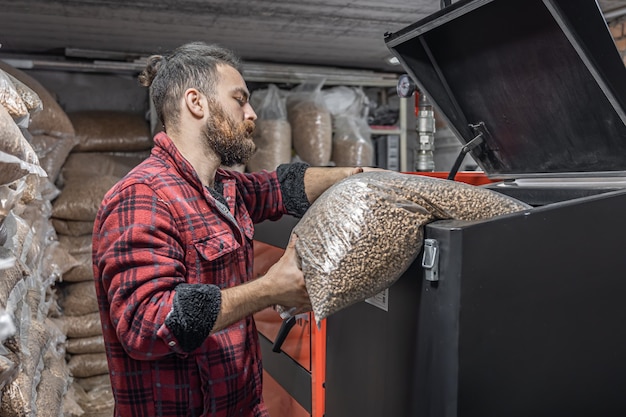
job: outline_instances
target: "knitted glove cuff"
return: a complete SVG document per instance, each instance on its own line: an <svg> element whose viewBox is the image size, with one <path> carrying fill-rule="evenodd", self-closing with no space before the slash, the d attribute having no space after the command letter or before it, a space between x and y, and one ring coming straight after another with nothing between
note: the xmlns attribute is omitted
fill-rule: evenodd
<svg viewBox="0 0 626 417"><path fill-rule="evenodd" d="M166 326L170 329L178 341L181 348L186 352L191 352L200 346L209 335L217 319L221 306L221 292L220 288L214 285L206 284L179 284L176 288L176 293L174 297L173 306L165 321Z"/></svg>
<svg viewBox="0 0 626 417"><path fill-rule="evenodd" d="M283 196L283 201L288 213L296 217L302 217L306 211L311 206L305 193L304 180L304 175L306 170L309 166L309 164L301 162L296 163L279 165L277 168L277 174Z"/></svg>

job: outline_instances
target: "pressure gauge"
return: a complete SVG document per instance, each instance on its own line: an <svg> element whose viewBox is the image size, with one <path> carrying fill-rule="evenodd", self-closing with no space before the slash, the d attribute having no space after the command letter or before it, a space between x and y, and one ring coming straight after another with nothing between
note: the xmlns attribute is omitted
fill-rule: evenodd
<svg viewBox="0 0 626 417"><path fill-rule="evenodd" d="M408 74L404 74L399 77L397 87L397 93L399 97L406 98L410 97L414 94L417 89L416 85L413 81Z"/></svg>

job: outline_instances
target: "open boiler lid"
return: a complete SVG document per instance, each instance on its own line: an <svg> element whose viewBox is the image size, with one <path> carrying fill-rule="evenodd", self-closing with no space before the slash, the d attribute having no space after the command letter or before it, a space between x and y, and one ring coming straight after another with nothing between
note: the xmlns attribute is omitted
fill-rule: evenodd
<svg viewBox="0 0 626 417"><path fill-rule="evenodd" d="M600 9L595 0L464 0L456 3L395 33L385 34L385 42L423 93L427 95L453 131L466 144L478 136L480 144L471 151L473 157L490 178L593 176L626 175L626 70Z"/></svg>

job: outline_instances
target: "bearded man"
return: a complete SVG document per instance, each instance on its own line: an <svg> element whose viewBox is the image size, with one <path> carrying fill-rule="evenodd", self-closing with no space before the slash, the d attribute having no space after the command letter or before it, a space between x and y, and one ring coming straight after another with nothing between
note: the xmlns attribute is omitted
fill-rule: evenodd
<svg viewBox="0 0 626 417"><path fill-rule="evenodd" d="M255 223L289 214L300 217L314 200L335 182L363 170L359 168L321 168L299 163L282 165L274 172L242 173L219 168L244 163L254 152L252 134L256 115L249 102L249 91L239 69L238 59L227 49L202 43L192 43L181 46L168 56L151 56L139 79L147 87L164 130L155 136L151 155L110 190L104 198L95 223L93 237L93 269L117 417L214 416L268 417L262 398L260 347L252 314L274 304L294 309L296 315L311 308L294 246L294 235L282 258L263 276L253 280L253 236Z"/></svg>

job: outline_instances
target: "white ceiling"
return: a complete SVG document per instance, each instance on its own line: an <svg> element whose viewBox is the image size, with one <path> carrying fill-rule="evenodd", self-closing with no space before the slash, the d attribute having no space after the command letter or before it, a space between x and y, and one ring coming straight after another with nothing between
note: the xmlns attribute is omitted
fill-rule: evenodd
<svg viewBox="0 0 626 417"><path fill-rule="evenodd" d="M246 61L270 62L317 65L396 72L402 68L389 66L385 61L390 55L384 43L384 33L397 31L439 10L441 6L441 0L160 0L0 0L0 55L10 53L62 53L68 48L129 53L141 56L165 52L185 42L196 40L218 43L232 49ZM626 0L601 0L600 5L605 13L626 6Z"/></svg>

